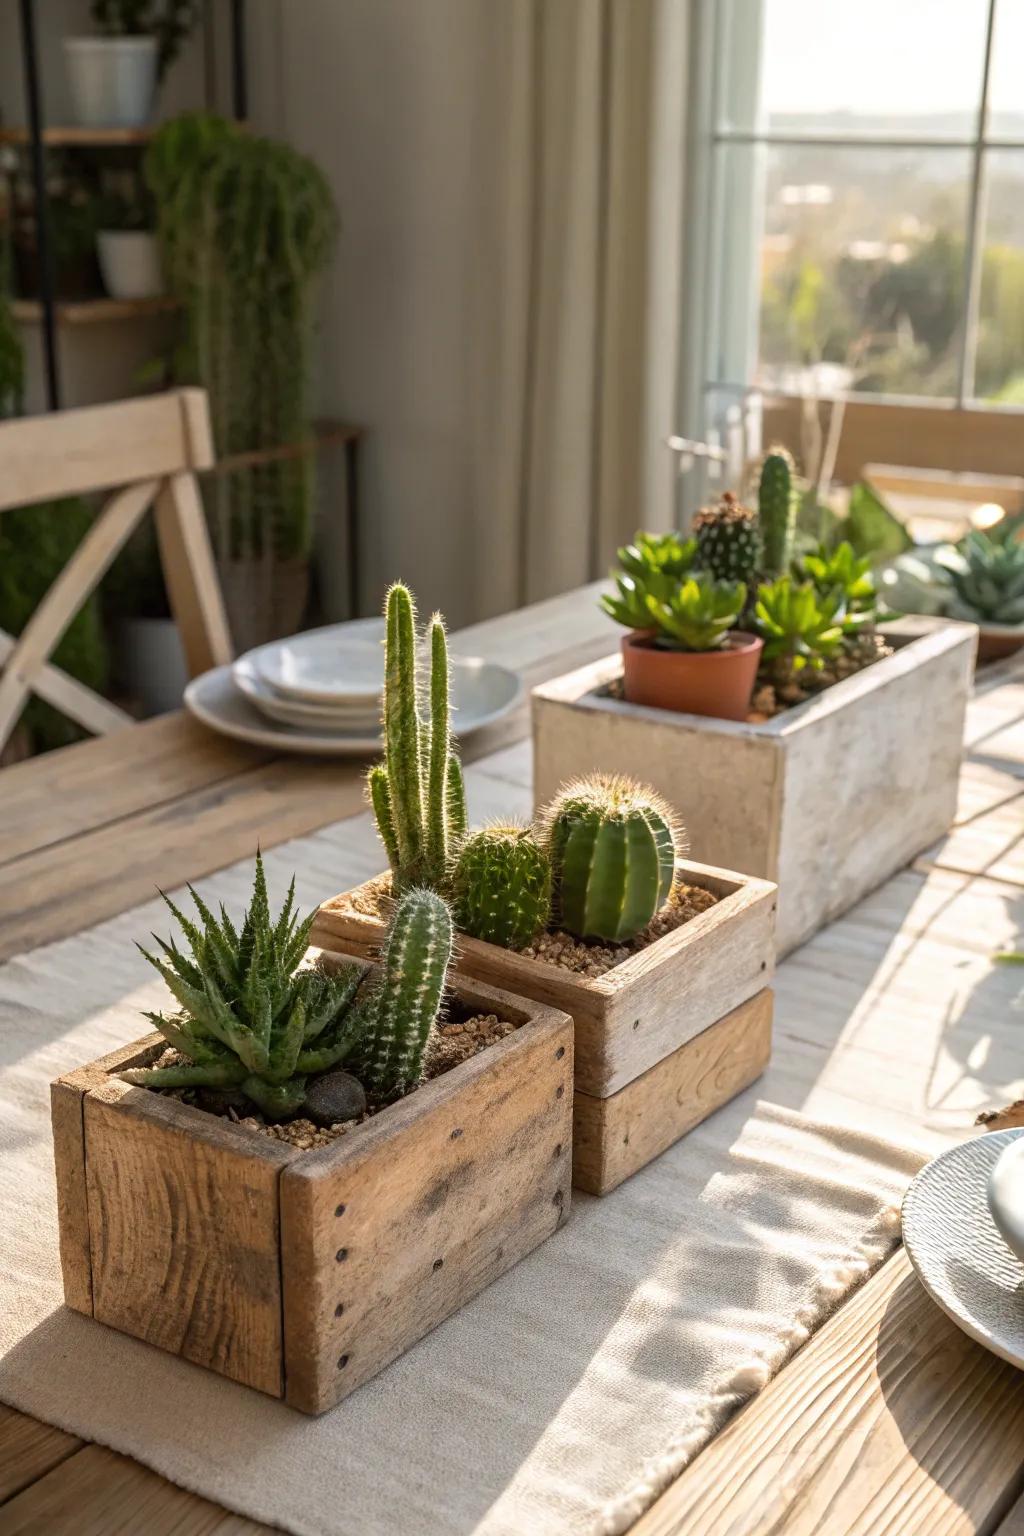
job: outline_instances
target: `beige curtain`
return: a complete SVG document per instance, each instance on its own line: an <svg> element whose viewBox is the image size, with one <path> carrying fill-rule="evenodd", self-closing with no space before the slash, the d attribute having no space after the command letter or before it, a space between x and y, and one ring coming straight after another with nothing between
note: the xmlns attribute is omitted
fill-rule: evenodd
<svg viewBox="0 0 1024 1536"><path fill-rule="evenodd" d="M673 466L663 439L673 428L679 328L679 251L683 179L682 108L688 4L683 0L493 0L480 38L479 121L474 125L481 210L471 301L474 316L472 466L475 507L473 560L490 613L556 593L604 572L613 551L639 525L668 527L673 515Z"/></svg>

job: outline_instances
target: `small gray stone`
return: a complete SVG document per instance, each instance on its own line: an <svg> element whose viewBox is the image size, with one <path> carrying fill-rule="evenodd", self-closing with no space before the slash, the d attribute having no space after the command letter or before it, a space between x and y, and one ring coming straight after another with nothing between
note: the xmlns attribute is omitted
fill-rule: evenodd
<svg viewBox="0 0 1024 1536"><path fill-rule="evenodd" d="M328 1071L308 1083L304 1112L315 1124L325 1127L359 1118L366 1110L366 1095L363 1087L356 1078L342 1070Z"/></svg>

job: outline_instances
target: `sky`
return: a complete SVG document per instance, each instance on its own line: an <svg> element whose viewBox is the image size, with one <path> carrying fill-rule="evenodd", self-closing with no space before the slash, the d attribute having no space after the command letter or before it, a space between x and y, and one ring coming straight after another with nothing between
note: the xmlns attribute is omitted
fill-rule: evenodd
<svg viewBox="0 0 1024 1536"><path fill-rule="evenodd" d="M822 112L830 115L845 109L899 117L956 111L968 120L976 113L983 65L988 0L800 0L763 0L767 29L763 106L768 114ZM995 40L990 98L994 111L1024 112L1024 0L997 0ZM738 20L749 5L753 21L759 0L734 0Z"/></svg>

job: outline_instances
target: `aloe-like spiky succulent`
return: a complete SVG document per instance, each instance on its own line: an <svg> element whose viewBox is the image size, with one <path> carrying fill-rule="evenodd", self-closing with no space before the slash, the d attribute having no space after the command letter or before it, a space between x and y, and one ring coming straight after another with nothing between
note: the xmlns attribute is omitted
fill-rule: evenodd
<svg viewBox="0 0 1024 1536"><path fill-rule="evenodd" d="M811 581L799 583L787 576L759 587L754 614L755 629L764 642L763 659L767 662L781 662L796 672L808 667L820 669L826 660L837 653L842 644L847 613L841 592L835 589L827 593L819 593Z"/></svg>
<svg viewBox="0 0 1024 1536"><path fill-rule="evenodd" d="M618 942L629 939L646 927L666 902L672 889L681 834L671 809L653 790L621 776L596 775L567 784L541 815L540 841L551 859L556 922L575 936Z"/></svg>
<svg viewBox="0 0 1024 1536"><path fill-rule="evenodd" d="M647 607L651 622L657 627L659 644L691 652L703 652L718 649L724 644L730 630L737 625L746 603L747 589L743 582L718 581L697 575L689 577L665 599L648 596Z"/></svg>
<svg viewBox="0 0 1024 1536"><path fill-rule="evenodd" d="M276 920L271 920L262 858L257 854L253 895L239 931L222 906L218 918L190 886L199 921L192 920L164 895L187 941L189 954L157 937L162 958L142 948L142 952L163 977L182 1010L174 1015L145 1014L186 1061L168 1067L129 1069L121 1074L127 1081L155 1088L207 1086L239 1089L270 1119L289 1118L302 1107L307 1075L327 1070L342 1060L352 1045L358 1018L350 1008L363 972L353 964L333 973L317 966L300 969L314 915L301 919L294 908L294 879L285 905Z"/></svg>
<svg viewBox="0 0 1024 1536"><path fill-rule="evenodd" d="M390 588L386 601L386 648L384 702L384 761L371 768L368 778L369 795L378 830L389 860L395 893L420 885L443 888L454 844L465 831L465 798L460 764L450 736L450 671L443 619L435 613L428 628L429 668L429 721L421 721L418 710L418 680L415 606L409 589L398 582Z"/></svg>
<svg viewBox="0 0 1024 1536"><path fill-rule="evenodd" d="M947 610L950 616L975 622L1012 625L1024 624L1024 541L1019 538L998 539L978 531L970 533L960 542L955 551L942 552L936 558L949 574L953 589L953 595Z"/></svg>
<svg viewBox="0 0 1024 1536"><path fill-rule="evenodd" d="M551 907L551 864L546 852L537 844L529 827L503 823L481 828L464 839L453 870L452 891L455 917L460 930L474 937L511 949L525 948L548 923Z"/></svg>
<svg viewBox="0 0 1024 1536"><path fill-rule="evenodd" d="M157 1089L202 1087L235 1088L251 1100L268 1120L290 1119L302 1111L308 1078L351 1059L374 1101L383 1104L411 1090L421 1079L425 1052L441 1006L451 953L452 919L444 900L432 891L412 889L397 900L377 975L365 996L356 997L364 976L363 966L349 964L328 968L321 962L300 968L315 912L301 920L294 908L294 879L281 915L271 920L262 858L257 854L253 897L238 931L222 905L218 919L190 886L200 921L194 922L165 897L185 936L191 954L157 937L164 959L143 950L182 1007L177 1014L146 1013L183 1061L164 1067L126 1069L119 1075L130 1083Z"/></svg>

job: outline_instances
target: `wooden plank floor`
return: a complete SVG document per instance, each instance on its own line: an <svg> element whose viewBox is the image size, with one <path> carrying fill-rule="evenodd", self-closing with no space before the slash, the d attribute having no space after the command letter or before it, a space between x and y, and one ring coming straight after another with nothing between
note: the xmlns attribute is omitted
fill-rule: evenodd
<svg viewBox="0 0 1024 1536"><path fill-rule="evenodd" d="M1024 1377L969 1341L929 1302L900 1252L847 1301L771 1384L706 1449L633 1529L638 1536L1024 1536ZM801 1105L821 1117L830 1105L888 1113L894 1135L925 1112L963 1126L970 1095L991 1080L958 1070L952 1087L937 1077L944 1019L936 1019L923 980L955 948L954 968L964 976L964 1050L986 1034L1019 1065L1006 1012L1014 984L1010 972L988 976L990 949L1008 940L1022 890L1017 816L1024 813L1024 668L1024 661L983 674L968 722L968 752L956 825L949 837L860 908L857 922L834 928L788 960L771 1087L784 1101L787 1057L804 1050L821 1054L815 1097ZM82 747L46 759L34 793L22 769L8 770L1 782L17 791L12 840L0 846L0 926L16 915L18 869L27 913L15 949L81 928L150 896L155 863L197 875L249 853L257 834L266 845L362 808L356 769L306 776L310 765L245 752L203 736L200 750L188 722L172 718L133 730L152 733L128 758L126 798L119 796L114 756ZM0 1536L42 1531L70 1536L201 1536L269 1530L169 1484L135 1462L0 1408ZM521 666L533 679L567 669L606 647L608 630L592 621L592 597L578 594L473 632L474 650ZM476 772L499 804L513 788L521 800L530 758L520 715ZM900 1082L886 1086L884 1040L900 1028L906 1069ZM165 852L141 866L145 835L158 838ZM910 1104L907 1087L919 1081L925 1098ZM297 798L314 802L298 813L287 804ZM175 730L187 759L175 762Z"/></svg>

